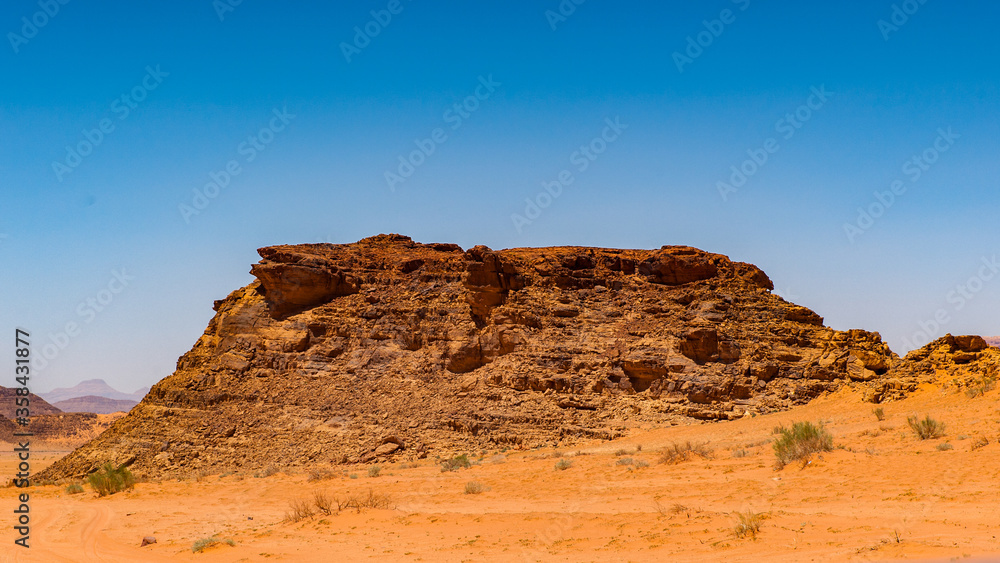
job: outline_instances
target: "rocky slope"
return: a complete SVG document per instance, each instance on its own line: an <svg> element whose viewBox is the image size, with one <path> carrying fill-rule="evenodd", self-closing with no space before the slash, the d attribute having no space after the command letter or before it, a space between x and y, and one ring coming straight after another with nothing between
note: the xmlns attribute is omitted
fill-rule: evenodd
<svg viewBox="0 0 1000 563"><path fill-rule="evenodd" d="M771 294L772 283L759 268L690 247L666 246L657 250L623 250L575 247L493 250L479 245L466 251L453 244L420 244L400 235L380 235L347 245L320 244L261 248L251 272L258 280L215 303L216 314L194 348L179 359L176 372L153 387L140 404L102 435L51 467L40 477L50 479L83 475L107 460L130 464L138 475L184 471L402 459L488 448L568 444L583 438L609 438L623 434L631 425L727 419L787 408L845 384L865 386L873 402L902 394L920 378L872 332L828 329L819 315Z"/></svg>
<svg viewBox="0 0 1000 563"><path fill-rule="evenodd" d="M12 420L16 418L16 411L19 407L16 405L17 393L16 389L0 386L0 416ZM55 407L41 397L33 393L29 393L29 408L31 416L54 414L58 414L63 411Z"/></svg>

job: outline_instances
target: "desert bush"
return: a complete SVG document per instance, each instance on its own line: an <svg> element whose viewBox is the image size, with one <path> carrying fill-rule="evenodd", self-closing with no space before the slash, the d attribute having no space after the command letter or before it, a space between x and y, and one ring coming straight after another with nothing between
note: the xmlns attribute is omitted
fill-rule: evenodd
<svg viewBox="0 0 1000 563"><path fill-rule="evenodd" d="M741 448L732 451L731 456L733 458L742 458L747 456L748 454L747 450Z"/></svg>
<svg viewBox="0 0 1000 563"><path fill-rule="evenodd" d="M560 459L555 465L555 470L564 470L569 469L573 464L571 460L565 459Z"/></svg>
<svg viewBox="0 0 1000 563"><path fill-rule="evenodd" d="M762 521L762 515L749 510L744 513L737 513L737 522L734 528L734 533L737 538L748 538L755 539L759 532Z"/></svg>
<svg viewBox="0 0 1000 563"><path fill-rule="evenodd" d="M340 502L338 509L354 508L360 513L364 508L381 509L387 509L392 508L392 503L391 498L387 495L374 493L370 488L367 494L359 497L349 497L345 500Z"/></svg>
<svg viewBox="0 0 1000 563"><path fill-rule="evenodd" d="M974 451L985 446L989 444L989 440L985 437L981 437L974 442L971 447L970 451Z"/></svg>
<svg viewBox="0 0 1000 563"><path fill-rule="evenodd" d="M943 451L952 450L953 448L952 444L951 444L947 442L943 442L945 443L938 444L936 448L939 451Z"/></svg>
<svg viewBox="0 0 1000 563"><path fill-rule="evenodd" d="M231 546L235 546L235 542L231 539L219 539L216 534L213 536L196 540L192 546L192 552L198 553L213 546L224 543Z"/></svg>
<svg viewBox="0 0 1000 563"><path fill-rule="evenodd" d="M307 481L313 482L316 481L332 479L336 475L331 469L327 468L313 468L308 472Z"/></svg>
<svg viewBox="0 0 1000 563"><path fill-rule="evenodd" d="M69 494L77 494L85 492L82 486L78 484L71 484L65 488L65 492Z"/></svg>
<svg viewBox="0 0 1000 563"><path fill-rule="evenodd" d="M644 468L649 467L650 463L644 460L639 460L635 462L634 467L639 468Z"/></svg>
<svg viewBox="0 0 1000 563"><path fill-rule="evenodd" d="M308 501L301 499L297 499L290 502L289 510L286 513L285 520L289 522L296 522L310 517L314 515L313 507Z"/></svg>
<svg viewBox="0 0 1000 563"><path fill-rule="evenodd" d="M663 449L660 454L659 461L661 463L673 464L689 460L695 456L701 457L705 459L712 459L713 451L704 443L693 443L688 441L683 444L679 444L675 443Z"/></svg>
<svg viewBox="0 0 1000 563"><path fill-rule="evenodd" d="M945 435L945 425L933 419L928 415L921 421L917 416L912 415L907 418L908 425L921 440L937 438Z"/></svg>
<svg viewBox="0 0 1000 563"><path fill-rule="evenodd" d="M634 461L631 457L623 457L625 458L621 458L616 461L616 465L631 465L635 462Z"/></svg>
<svg viewBox="0 0 1000 563"><path fill-rule="evenodd" d="M116 468L108 461L101 469L87 476L87 481L99 496L104 496L116 493L125 490L131 489L135 483L135 479L129 469L123 465Z"/></svg>
<svg viewBox="0 0 1000 563"><path fill-rule="evenodd" d="M983 376L980 380L970 384L966 390L966 395L970 398L975 398L983 395L987 392L993 390L995 387L995 377Z"/></svg>
<svg viewBox="0 0 1000 563"><path fill-rule="evenodd" d="M381 471L381 467L378 465L374 465L368 468L368 476L372 478L379 477Z"/></svg>
<svg viewBox="0 0 1000 563"><path fill-rule="evenodd" d="M466 454L462 454L446 460L441 463L442 467L442 472L455 471L461 468L470 468L471 464Z"/></svg>
<svg viewBox="0 0 1000 563"><path fill-rule="evenodd" d="M884 407L878 407L873 410L873 413L876 417L878 421L884 421L885 417Z"/></svg>
<svg viewBox="0 0 1000 563"><path fill-rule="evenodd" d="M782 467L791 461L804 459L814 453L832 450L833 437L823 428L822 424L816 425L810 422L794 422L791 428L781 427L780 436L773 444L778 468Z"/></svg>
<svg viewBox="0 0 1000 563"><path fill-rule="evenodd" d="M489 490L490 488L478 482L473 481L466 483L463 494L480 494Z"/></svg>
<svg viewBox="0 0 1000 563"><path fill-rule="evenodd" d="M351 479L357 479L360 477L356 474L353 473L348 476Z"/></svg>
<svg viewBox="0 0 1000 563"><path fill-rule="evenodd" d="M318 491L314 493L313 500L313 504L318 511L326 515L331 515L334 511L334 500L325 493Z"/></svg>

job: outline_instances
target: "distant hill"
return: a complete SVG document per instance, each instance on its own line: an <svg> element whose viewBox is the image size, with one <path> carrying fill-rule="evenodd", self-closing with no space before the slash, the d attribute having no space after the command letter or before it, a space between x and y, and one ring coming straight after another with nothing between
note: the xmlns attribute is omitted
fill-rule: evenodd
<svg viewBox="0 0 1000 563"><path fill-rule="evenodd" d="M984 337L984 339L990 346L999 347L1000 347L1000 336L994 336L992 337Z"/></svg>
<svg viewBox="0 0 1000 563"><path fill-rule="evenodd" d="M79 397L56 402L54 406L65 412L70 412L74 413L85 412L99 414L110 414L116 412L128 412L139 402L128 400L110 399L106 397L90 395L92 396Z"/></svg>
<svg viewBox="0 0 1000 563"><path fill-rule="evenodd" d="M15 389L0 386L0 415L11 420L15 418L15 409L18 408L15 403L16 393ZM58 414L63 411L55 407L38 395L32 393L28 395L30 400L29 405L30 413L32 417L40 415L53 414Z"/></svg>
<svg viewBox="0 0 1000 563"><path fill-rule="evenodd" d="M101 379L90 379L69 388L58 388L46 393L40 394L43 398L51 403L61 402L70 399L92 396L137 403L144 397L149 390L148 386L130 394L116 390Z"/></svg>

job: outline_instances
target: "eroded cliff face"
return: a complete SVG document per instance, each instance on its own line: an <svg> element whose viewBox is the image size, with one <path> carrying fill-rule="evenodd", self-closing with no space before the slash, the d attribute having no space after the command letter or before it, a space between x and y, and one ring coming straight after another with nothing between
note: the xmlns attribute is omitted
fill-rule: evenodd
<svg viewBox="0 0 1000 563"><path fill-rule="evenodd" d="M655 250L622 250L575 247L493 250L481 245L465 251L453 244L420 244L400 235L380 235L347 245L317 244L260 248L261 262L251 268L258 280L215 303L217 313L193 349L179 359L176 372L156 385L137 407L101 436L54 465L42 478L81 476L107 460L129 464L140 476L182 471L402 459L488 448L567 444L582 438L610 438L623 434L630 425L728 419L787 408L849 383L866 386L875 402L905 391L914 377L900 379L901 360L873 333L860 330L836 331L824 326L821 316L772 294L771 280L758 268L690 247L670 246Z"/></svg>

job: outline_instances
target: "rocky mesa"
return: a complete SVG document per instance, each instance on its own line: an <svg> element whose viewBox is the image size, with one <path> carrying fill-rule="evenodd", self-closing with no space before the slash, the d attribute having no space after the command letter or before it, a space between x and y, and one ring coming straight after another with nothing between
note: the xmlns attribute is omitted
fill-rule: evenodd
<svg viewBox="0 0 1000 563"><path fill-rule="evenodd" d="M844 385L864 386L868 400L878 402L898 396L939 371L959 364L968 380L995 369L997 352L978 337L946 337L901 360L873 331L828 329L819 314L774 295L771 280L757 267L687 246L665 246L654 251L574 247L522 248L495 251L482 245L465 250L454 244L422 244L400 235L377 235L352 244L312 244L261 248L251 271L257 280L213 304L216 314L192 349L179 359L175 373L156 384L139 405L96 438L41 474L43 481L84 475L106 461L129 464L137 474L149 476L184 471L406 459L488 448L522 448L620 436L636 425L730 419L788 408Z"/></svg>

